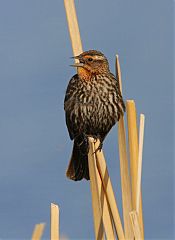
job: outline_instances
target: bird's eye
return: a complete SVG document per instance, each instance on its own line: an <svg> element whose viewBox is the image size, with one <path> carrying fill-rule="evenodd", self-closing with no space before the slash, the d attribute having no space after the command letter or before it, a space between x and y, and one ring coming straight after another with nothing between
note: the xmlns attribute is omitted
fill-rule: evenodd
<svg viewBox="0 0 175 240"><path fill-rule="evenodd" d="M92 58L88 58L89 63L90 62L94 60Z"/></svg>

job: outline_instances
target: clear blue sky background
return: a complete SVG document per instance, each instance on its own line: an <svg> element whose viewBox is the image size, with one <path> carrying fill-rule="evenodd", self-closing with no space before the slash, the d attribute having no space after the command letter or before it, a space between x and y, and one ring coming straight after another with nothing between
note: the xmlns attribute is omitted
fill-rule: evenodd
<svg viewBox="0 0 175 240"><path fill-rule="evenodd" d="M75 69L68 67L72 62L69 58L72 54L64 7L62 0L29 0L0 0L0 7L0 239L30 239L35 224L41 222L47 222L44 238L49 238L49 226L50 202L59 203L61 219L60 233L72 239L85 239L94 237L89 182L84 181L76 183L65 178L65 174L72 148L72 143L69 138L65 124L63 105L65 90L71 76L75 73ZM76 4L84 50L93 49L102 50L109 60L111 69L114 73L115 54L119 53L122 72L124 99L135 99L137 106L138 113L144 112L146 116L146 123L143 162L143 204L146 239L173 239L173 97L173 1L167 0L132 1L128 0L96 0L80 1L76 0ZM117 133L118 128L114 127L105 142L104 149L110 174L113 182L120 208L121 210L121 201Z"/></svg>

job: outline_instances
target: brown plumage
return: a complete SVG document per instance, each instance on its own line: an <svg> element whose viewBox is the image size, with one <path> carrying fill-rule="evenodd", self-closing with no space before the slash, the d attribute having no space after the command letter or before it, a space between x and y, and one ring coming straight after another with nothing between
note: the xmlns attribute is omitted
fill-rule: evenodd
<svg viewBox="0 0 175 240"><path fill-rule="evenodd" d="M110 72L108 62L105 56L101 52L94 50L90 50L85 52L74 58L79 59L79 63L74 64L73 66L77 67L77 74L72 77L68 85L64 102L64 106L66 117L66 122L70 137L74 142L72 154L66 174L68 178L76 181L84 178L89 180L88 159L87 155L89 150L88 143L88 136L91 136L95 138L99 138L101 143L102 144L105 137L112 127L119 119L126 109L120 92L118 79Z"/></svg>

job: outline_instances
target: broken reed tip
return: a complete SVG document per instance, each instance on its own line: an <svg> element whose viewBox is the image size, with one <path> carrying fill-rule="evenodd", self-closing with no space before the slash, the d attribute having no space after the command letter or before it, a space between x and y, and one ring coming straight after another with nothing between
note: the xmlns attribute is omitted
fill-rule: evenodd
<svg viewBox="0 0 175 240"><path fill-rule="evenodd" d="M134 100L127 100L127 103L134 103Z"/></svg>
<svg viewBox="0 0 175 240"><path fill-rule="evenodd" d="M145 120L145 116L142 112L140 115L140 118L142 118L142 120Z"/></svg>
<svg viewBox="0 0 175 240"><path fill-rule="evenodd" d="M52 208L53 207L59 208L59 207L56 203L52 203L50 204Z"/></svg>

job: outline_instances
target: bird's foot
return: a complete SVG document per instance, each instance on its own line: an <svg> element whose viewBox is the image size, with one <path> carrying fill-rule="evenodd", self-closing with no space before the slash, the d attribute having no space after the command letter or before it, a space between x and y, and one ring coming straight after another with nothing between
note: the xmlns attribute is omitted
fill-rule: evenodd
<svg viewBox="0 0 175 240"><path fill-rule="evenodd" d="M103 146L103 143L100 136L94 135L89 136L94 138L94 143L96 143L99 139L100 143L98 147L97 147L93 154L94 154L98 151L101 151Z"/></svg>
<svg viewBox="0 0 175 240"><path fill-rule="evenodd" d="M94 154L98 152L96 151L100 151L101 152L103 145L103 143L101 141L99 145L94 152Z"/></svg>

